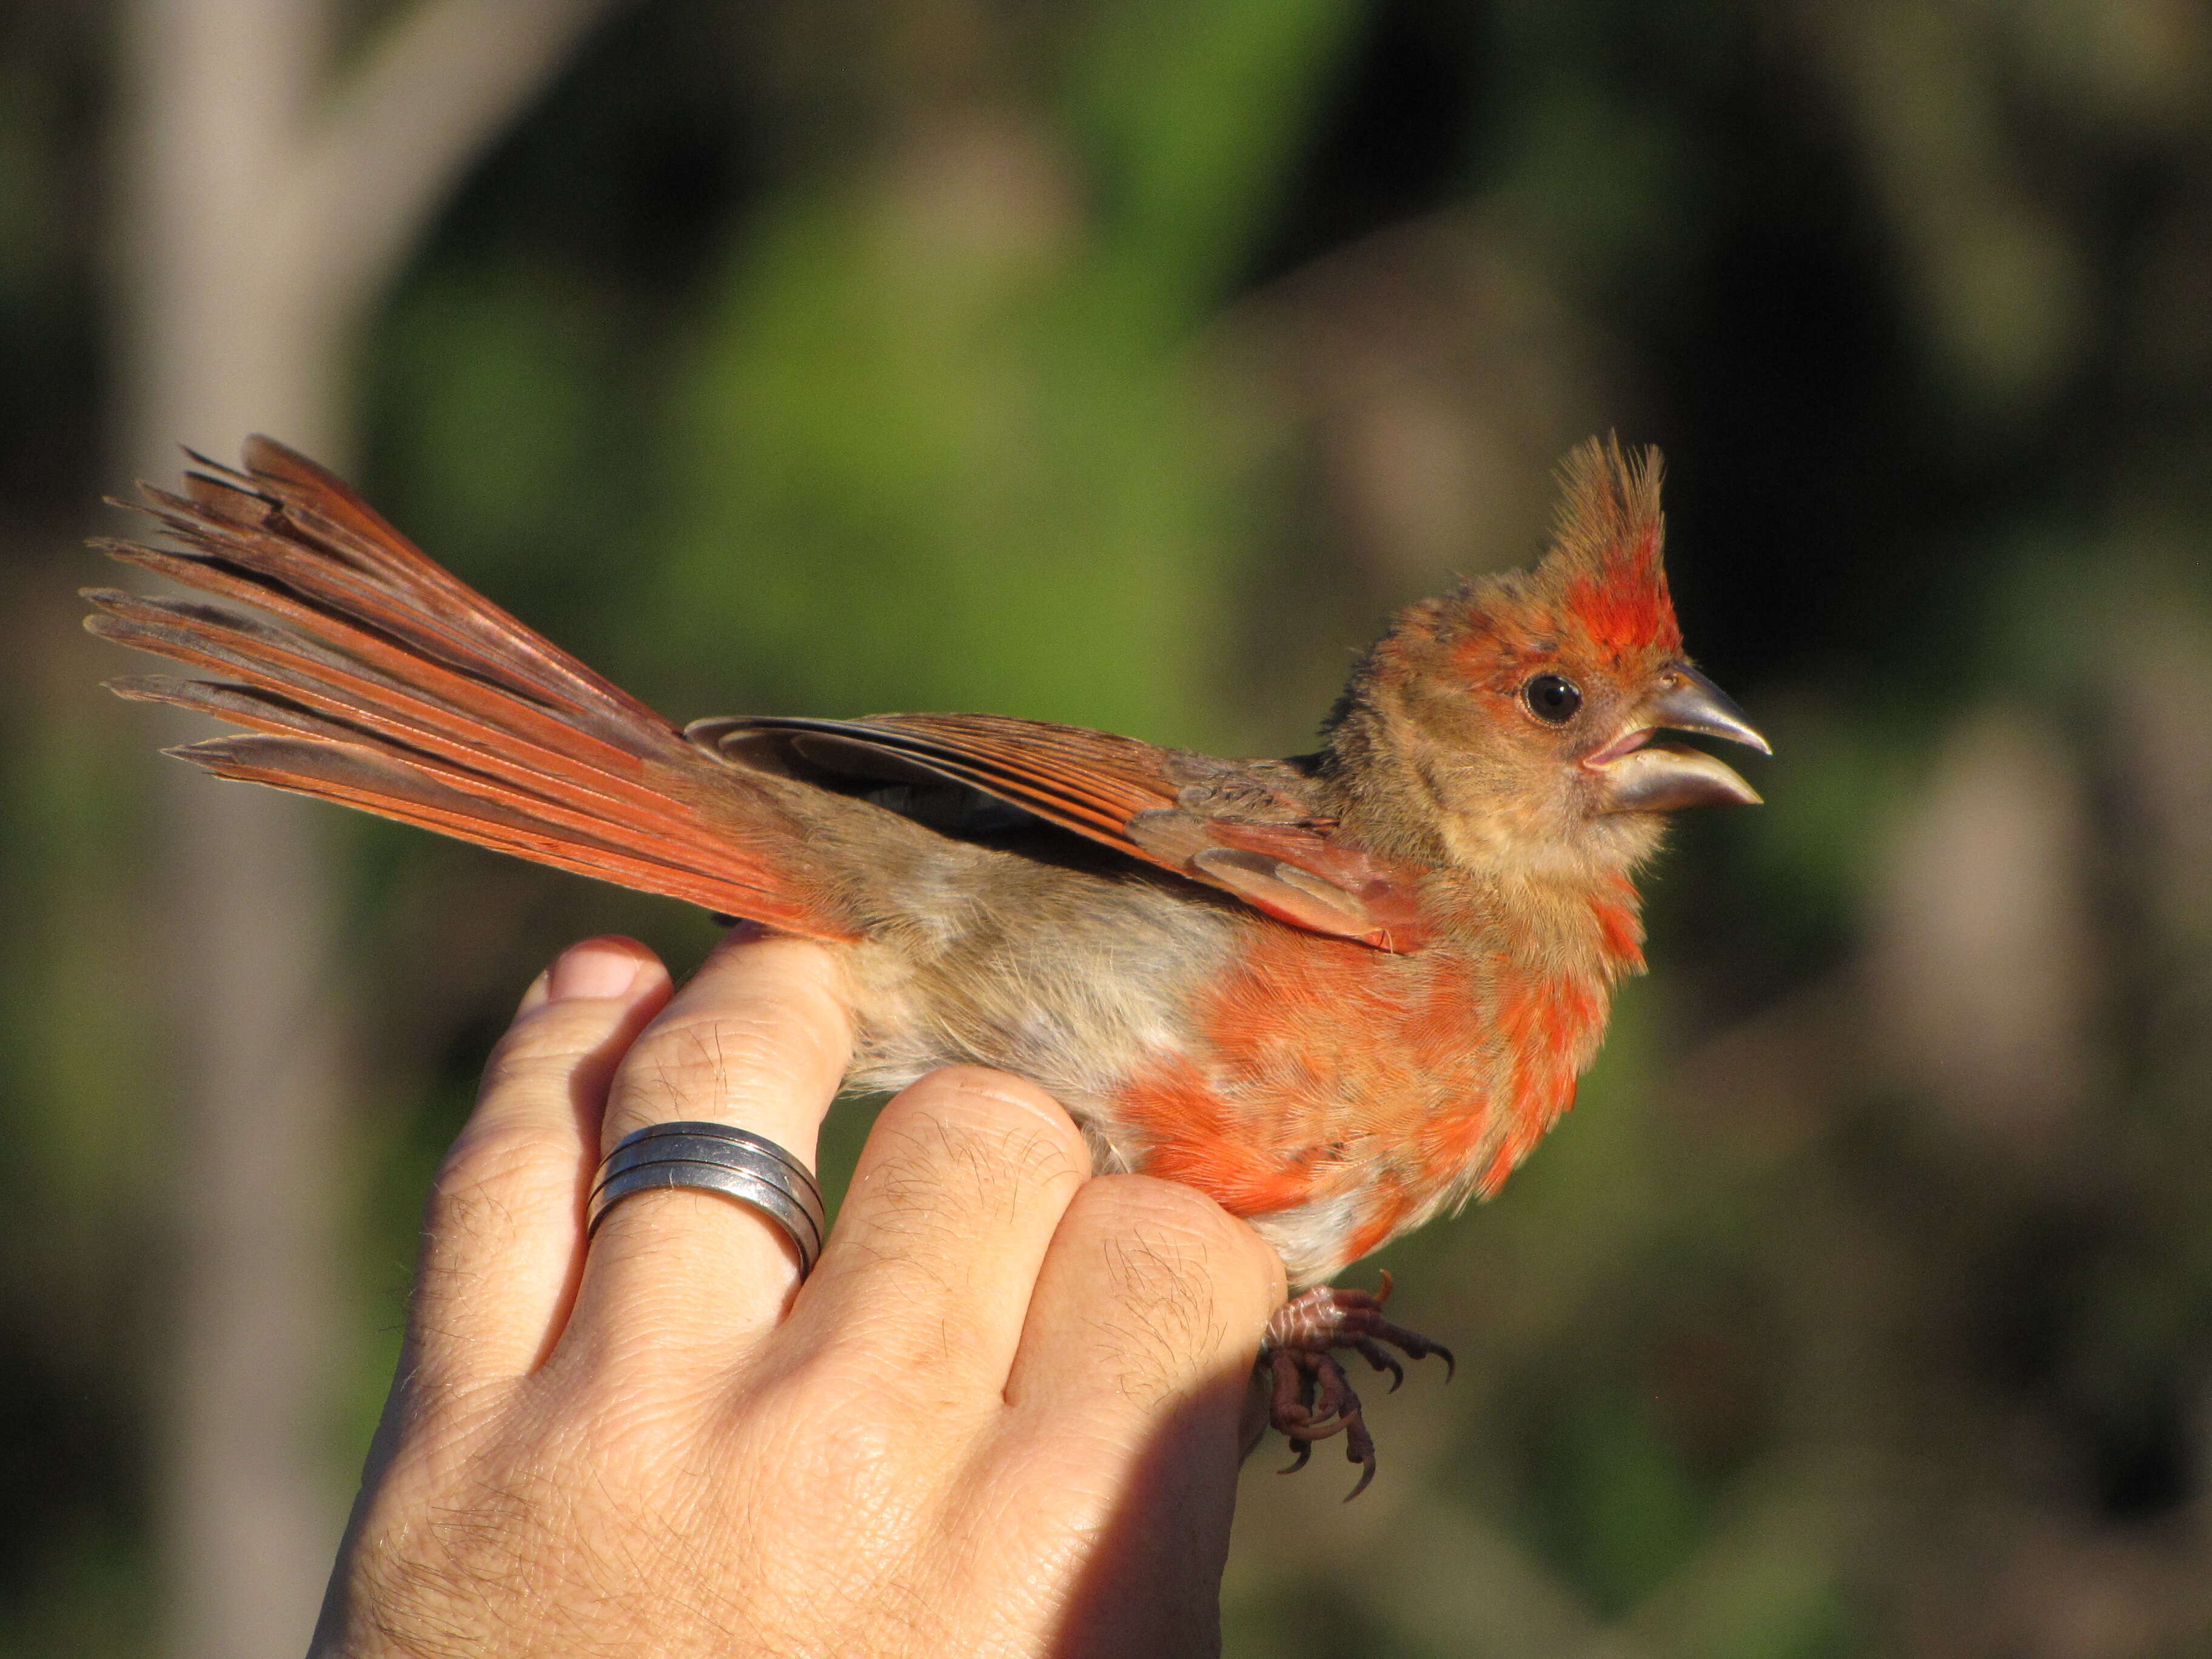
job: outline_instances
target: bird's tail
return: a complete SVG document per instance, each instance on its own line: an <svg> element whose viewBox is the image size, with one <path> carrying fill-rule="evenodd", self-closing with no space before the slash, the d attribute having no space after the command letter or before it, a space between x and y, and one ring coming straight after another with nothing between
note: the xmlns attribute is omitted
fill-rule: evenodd
<svg viewBox="0 0 2212 1659"><path fill-rule="evenodd" d="M538 861L822 939L852 935L824 910L826 872L810 870L809 837L782 781L741 770L688 743L675 726L435 565L334 476L282 445L258 436L247 441L242 471L195 456L180 495L145 485L146 507L177 547L99 542L112 556L207 593L252 606L269 619L216 605L88 588L91 632L219 675L210 681L148 675L109 682L119 695L204 711L250 730L170 750L224 778L252 781L342 803Z"/></svg>

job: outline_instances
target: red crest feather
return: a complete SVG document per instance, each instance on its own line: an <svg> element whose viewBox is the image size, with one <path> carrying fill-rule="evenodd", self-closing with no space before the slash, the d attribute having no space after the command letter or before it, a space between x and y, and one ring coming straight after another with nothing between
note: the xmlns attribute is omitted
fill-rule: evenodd
<svg viewBox="0 0 2212 1659"><path fill-rule="evenodd" d="M1558 582L1559 606L1595 644L1616 653L1643 651L1678 652L1682 643L1662 566L1664 520L1660 507L1661 458L1656 447L1630 456L1611 435L1601 443L1595 438L1575 449L1560 469L1563 495L1552 549L1539 570L1539 579Z"/></svg>
<svg viewBox="0 0 2212 1659"><path fill-rule="evenodd" d="M1660 507L1661 459L1656 448L1629 453L1612 437L1584 442L1560 466L1561 501L1550 548L1534 568L1488 573L1462 581L1451 592L1406 608L1367 658L1353 689L1422 675L1431 650L1442 647L1459 676L1509 696L1537 663L1553 659L1561 650L1622 661L1678 656L1682 642L1663 568L1663 520Z"/></svg>

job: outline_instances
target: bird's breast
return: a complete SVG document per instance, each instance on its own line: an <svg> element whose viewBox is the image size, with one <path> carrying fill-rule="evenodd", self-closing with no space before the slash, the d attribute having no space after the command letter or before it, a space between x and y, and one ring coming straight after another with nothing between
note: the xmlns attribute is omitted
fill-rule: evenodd
<svg viewBox="0 0 2212 1659"><path fill-rule="evenodd" d="M1607 1014L1607 976L1555 962L1533 969L1501 943L1396 955L1278 927L1253 933L1235 961L1202 994L1191 1046L1143 1066L1117 1091L1110 1107L1146 1171L1191 1184L1255 1224L1282 1252L1294 1280L1316 1282L1466 1196L1492 1192L1572 1103L1577 1076L1594 1054Z"/></svg>
<svg viewBox="0 0 2212 1659"><path fill-rule="evenodd" d="M1490 921L1403 955L1309 932L1150 881L1115 882L1055 872L1025 903L943 904L928 931L884 926L848 951L861 1048L852 1082L860 1088L895 1089L944 1064L977 1063L1017 1072L1053 1091L1085 1128L1099 1169L1139 1170L1193 1186L1251 1222L1278 1247L1298 1283L1316 1281L1455 1201L1494 1189L1567 1107L1604 1026L1609 981L1633 951L1634 918L1613 914L1614 899L1581 910L1567 943Z"/></svg>

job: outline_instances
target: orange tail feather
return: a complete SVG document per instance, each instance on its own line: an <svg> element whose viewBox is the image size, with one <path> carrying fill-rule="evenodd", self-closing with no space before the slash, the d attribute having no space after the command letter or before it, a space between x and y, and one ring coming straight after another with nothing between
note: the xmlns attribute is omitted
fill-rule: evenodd
<svg viewBox="0 0 2212 1659"><path fill-rule="evenodd" d="M535 860L822 939L852 937L806 895L824 890L819 873L805 872L805 837L768 797L775 783L728 766L687 742L675 726L436 566L330 473L272 441L255 436L246 443L243 473L198 457L182 495L146 486L147 507L179 549L100 542L112 556L274 617L275 623L225 606L88 588L93 633L225 676L214 681L136 676L109 683L119 695L212 713L257 734L204 740L171 751L216 774L324 798Z"/></svg>

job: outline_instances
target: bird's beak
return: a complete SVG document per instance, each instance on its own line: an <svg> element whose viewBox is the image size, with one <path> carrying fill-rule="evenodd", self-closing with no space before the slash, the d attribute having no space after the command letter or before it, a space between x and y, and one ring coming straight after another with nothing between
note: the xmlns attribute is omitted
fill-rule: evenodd
<svg viewBox="0 0 2212 1659"><path fill-rule="evenodd" d="M1651 739L1656 730L1675 730L1723 738L1771 754L1771 747L1729 697L1704 675L1684 663L1663 670L1650 695L1634 709L1619 738L1583 763L1604 780L1606 811L1668 811L1696 805L1759 804L1761 798L1740 775L1716 757L1686 744Z"/></svg>

